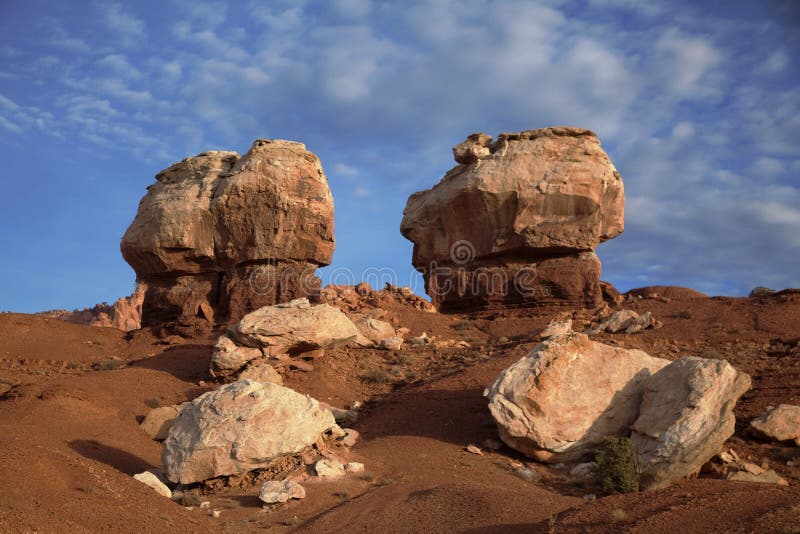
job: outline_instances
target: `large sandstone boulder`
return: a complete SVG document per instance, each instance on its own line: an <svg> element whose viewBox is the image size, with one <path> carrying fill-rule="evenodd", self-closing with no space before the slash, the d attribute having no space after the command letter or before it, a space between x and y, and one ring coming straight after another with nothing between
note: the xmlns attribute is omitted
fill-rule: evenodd
<svg viewBox="0 0 800 534"><path fill-rule="evenodd" d="M189 484L220 476L233 475L268 466L274 459L298 452L317 441L322 433L336 425L330 410L322 408L316 400L279 385L243 380L201 395L181 410L164 444L162 459L167 476L173 483Z"/></svg>
<svg viewBox="0 0 800 534"><path fill-rule="evenodd" d="M191 333L193 328L219 319L234 320L257 308L318 292L319 282L314 273L317 267L330 263L334 247L332 197L319 160L300 143L277 140L257 140L242 158L236 152L210 151L184 160L160 172L140 203L137 215L122 239L121 246L123 256L136 272L137 278L147 283L142 322L146 326L174 322L179 333Z"/></svg>
<svg viewBox="0 0 800 534"><path fill-rule="evenodd" d="M626 436L639 415L639 408L645 386L651 375L670 362L633 349L629 350L593 342L584 334L567 332L553 336L534 348L532 352L501 373L484 394L489 400L489 409L497 424L501 439L512 448L540 461L557 462L576 460L589 454L606 436Z"/></svg>
<svg viewBox="0 0 800 534"><path fill-rule="evenodd" d="M600 263L593 250L600 243L623 232L624 194L622 179L593 133L580 128L556 127L500 135L495 143L490 136L474 134L453 150L457 165L432 189L416 193L409 198L401 225L401 233L414 243L412 264L424 274L427 290L435 304L443 311L483 308L493 305L576 305L593 307L603 302L600 281Z"/></svg>
<svg viewBox="0 0 800 534"><path fill-rule="evenodd" d="M738 399L750 386L750 376L738 371L725 361L688 357L674 361L655 374L646 384L639 417L634 424L631 438L640 473L640 485L642 489L654 489L664 487L695 472L722 449L724 442L734 434L735 420L733 409Z"/></svg>

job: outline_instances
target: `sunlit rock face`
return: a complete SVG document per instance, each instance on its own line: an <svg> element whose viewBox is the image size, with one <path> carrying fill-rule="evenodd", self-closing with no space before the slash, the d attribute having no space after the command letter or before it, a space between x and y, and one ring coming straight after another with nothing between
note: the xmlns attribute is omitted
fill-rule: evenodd
<svg viewBox="0 0 800 534"><path fill-rule="evenodd" d="M592 307L603 302L599 280L601 265L594 251L598 244L621 234L624 228L624 191L622 179L592 131L570 127L555 127L500 135L495 142L485 134L474 134L453 149L457 165L432 189L413 194L408 200L400 232L414 243L412 264L424 274L428 293L441 311L458 311L508 305L560 305Z"/></svg>
<svg viewBox="0 0 800 534"><path fill-rule="evenodd" d="M180 334L189 335L219 320L236 320L259 307L317 294L320 280L314 275L317 267L330 264L334 248L333 199L319 159L301 143L279 140L257 140L243 157L228 151L210 151L181 161L160 172L141 201L135 218L122 239L121 246L123 257L134 269L139 279L147 282L142 321L143 326L169 325Z"/></svg>

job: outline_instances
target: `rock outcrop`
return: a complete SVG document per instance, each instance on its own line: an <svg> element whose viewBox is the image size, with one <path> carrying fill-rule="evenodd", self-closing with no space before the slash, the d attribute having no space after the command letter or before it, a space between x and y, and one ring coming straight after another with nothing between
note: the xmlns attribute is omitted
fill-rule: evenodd
<svg viewBox="0 0 800 534"><path fill-rule="evenodd" d="M212 373L219 377L229 375L242 368L249 362L262 358L271 358L286 354L295 355L319 349L326 349L343 345L359 336L358 328L346 315L337 308L326 304L312 306L307 299L301 298L289 302L261 308L246 315L237 323L228 328L228 332L219 338L212 359Z"/></svg>
<svg viewBox="0 0 800 534"><path fill-rule="evenodd" d="M38 313L45 316L51 317L69 322L97 327L116 328L125 331L131 331L139 329L141 325L142 307L146 290L146 284L138 283L134 292L130 296L120 298L112 305L105 303L98 304L91 308L71 311L65 310L52 310Z"/></svg>
<svg viewBox="0 0 800 534"><path fill-rule="evenodd" d="M441 311L461 311L513 305L595 307L603 302L600 282L601 264L594 252L597 245L622 233L624 225L624 191L621 177L593 133L580 128L556 127L500 135L496 141L483 134L474 134L453 150L457 165L432 189L413 194L408 200L400 232L414 243L413 266L424 274L427 292Z"/></svg>
<svg viewBox="0 0 800 534"><path fill-rule="evenodd" d="M484 394L489 400L489 409L498 427L500 437L509 446L540 461L551 462L572 461L591 454L595 446L608 436L626 436L637 419L645 385L652 375L667 364L667 360L652 357L640 350L619 348L591 341L586 335L553 327L561 331L534 348L532 352L501 373Z"/></svg>
<svg viewBox="0 0 800 534"><path fill-rule="evenodd" d="M169 324L178 334L187 335L218 320L234 320L259 307L319 293L319 281L314 275L316 268L330 263L334 249L333 200L319 159L300 143L278 140L257 140L244 156L225 151L210 151L184 160L160 172L139 205L137 214L121 241L122 256L136 270L137 278L147 284L143 307L142 324L146 326Z"/></svg>
<svg viewBox="0 0 800 534"><path fill-rule="evenodd" d="M725 361L688 357L674 361L655 374L646 384L639 417L634 424L631 438L640 474L641 489L657 489L668 485L699 470L709 460L722 450L724 442L733 435L735 427L734 406L741 395L749 389L751 382L748 375L738 371Z"/></svg>
<svg viewBox="0 0 800 534"><path fill-rule="evenodd" d="M174 483L189 484L216 477L237 474L268 466L275 459L298 452L317 441L326 430L336 427L330 410L322 408L317 400L279 385L243 380L201 395L183 408L176 419L163 448L162 459L167 478Z"/></svg>

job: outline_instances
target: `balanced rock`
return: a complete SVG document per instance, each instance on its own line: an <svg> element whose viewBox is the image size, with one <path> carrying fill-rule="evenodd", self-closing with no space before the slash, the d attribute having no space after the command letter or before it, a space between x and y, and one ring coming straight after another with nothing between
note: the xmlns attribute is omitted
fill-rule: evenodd
<svg viewBox="0 0 800 534"><path fill-rule="evenodd" d="M444 312L508 305L562 305L594 307L603 302L600 281L601 264L594 251L597 245L622 233L624 225L624 191L621 177L593 132L579 128L555 127L500 135L496 141L484 134L474 134L453 150L457 165L432 189L413 194L407 201L400 232L414 243L413 266L424 274L427 291L435 305Z"/></svg>
<svg viewBox="0 0 800 534"><path fill-rule="evenodd" d="M631 438L640 473L640 486L644 489L661 488L693 473L722 450L724 442L734 434L735 420L733 409L738 399L750 386L750 378L722 360L688 357L674 361L653 375L646 385L638 419L634 423Z"/></svg>
<svg viewBox="0 0 800 534"><path fill-rule="evenodd" d="M796 445L800 446L800 406L781 404L769 410L763 415L750 421L750 431L760 437L778 441L793 441Z"/></svg>
<svg viewBox="0 0 800 534"><path fill-rule="evenodd" d="M591 341L586 335L572 332L554 336L537 345L530 353L504 371L483 394L489 398L489 409L497 425L500 437L510 447L540 461L555 463L576 460L591 454L595 446L608 436L626 436L637 417L645 385L652 375L667 364L667 360L652 357L640 350L619 348Z"/></svg>
<svg viewBox="0 0 800 534"><path fill-rule="evenodd" d="M238 474L267 466L274 460L283 456L299 452L319 439L322 433L336 425L329 410L323 409L316 400L279 385L242 380L204 394L195 399L180 412L164 444L162 460L167 476L174 483L189 484L221 476Z"/></svg>
<svg viewBox="0 0 800 534"><path fill-rule="evenodd" d="M257 140L243 157L229 151L211 151L183 160L160 172L139 205L137 215L122 239L121 248L123 256L147 286L142 313L142 326L172 324L178 333L189 334L218 320L236 320L254 309L319 292L319 281L314 275L316 268L330 263L334 249L333 202L326 178L318 158L300 143L278 140Z"/></svg>

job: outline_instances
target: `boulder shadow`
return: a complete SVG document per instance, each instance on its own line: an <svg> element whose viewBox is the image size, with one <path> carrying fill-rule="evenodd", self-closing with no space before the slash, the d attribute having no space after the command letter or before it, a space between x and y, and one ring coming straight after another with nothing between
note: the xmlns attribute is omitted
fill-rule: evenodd
<svg viewBox="0 0 800 534"><path fill-rule="evenodd" d="M135 455L121 449L103 444L95 440L74 440L69 442L69 446L76 452L86 458L106 464L121 472L131 476L156 467L147 461Z"/></svg>
<svg viewBox="0 0 800 534"><path fill-rule="evenodd" d="M211 380L210 366L213 348L207 345L197 345L193 344L173 347L168 348L158 355L134 361L129 364L130 367L138 367L160 371L170 374L179 379L188 382L196 382L200 380Z"/></svg>

